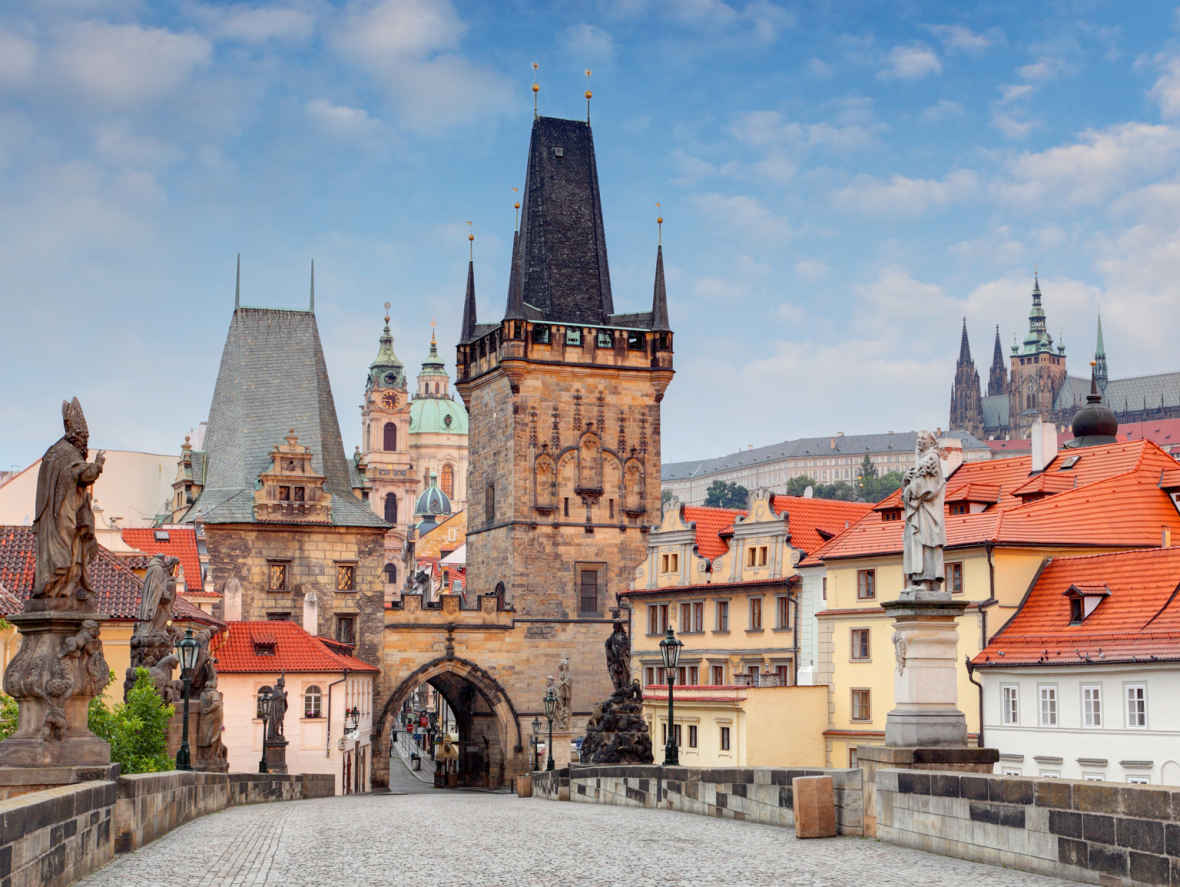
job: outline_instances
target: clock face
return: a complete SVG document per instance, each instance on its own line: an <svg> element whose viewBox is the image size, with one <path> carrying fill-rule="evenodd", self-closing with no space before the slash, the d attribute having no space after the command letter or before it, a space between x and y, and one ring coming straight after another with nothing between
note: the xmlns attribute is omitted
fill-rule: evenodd
<svg viewBox="0 0 1180 887"><path fill-rule="evenodd" d="M397 398L395 394L391 393L386 393L382 399L383 404L388 408L394 408L397 404Z"/></svg>

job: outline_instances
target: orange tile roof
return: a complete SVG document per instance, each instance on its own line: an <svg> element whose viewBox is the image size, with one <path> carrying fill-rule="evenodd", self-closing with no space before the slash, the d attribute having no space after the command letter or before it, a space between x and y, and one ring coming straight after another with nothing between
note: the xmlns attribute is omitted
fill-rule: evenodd
<svg viewBox="0 0 1180 887"><path fill-rule="evenodd" d="M340 672L345 670L377 673L377 668L355 657L335 651L323 640L304 631L301 626L289 621L236 621L228 623L226 630L215 637L210 649L217 660L217 670L222 673ZM273 653L260 653L260 647L273 646Z"/></svg>
<svg viewBox="0 0 1180 887"><path fill-rule="evenodd" d="M168 527L166 528L130 528L122 530L123 541L133 548L152 554L163 554L177 557L181 563L186 591L199 592L203 591L203 584L195 529L191 527ZM163 541L155 539L156 532L167 533L168 539Z"/></svg>
<svg viewBox="0 0 1180 887"><path fill-rule="evenodd" d="M735 517L739 515L745 516L747 512L743 510L684 505L682 509L683 520L695 524L697 550L700 556L711 559L716 558L728 550L728 543L722 538L722 534L731 534Z"/></svg>
<svg viewBox="0 0 1180 887"><path fill-rule="evenodd" d="M1133 661L1180 660L1180 547L1050 559L1039 573L1020 608L973 660L973 665L984 667L1048 664L1091 664ZM1080 624L1070 625L1070 602L1065 592L1071 589L1104 595L1096 608Z"/></svg>
<svg viewBox="0 0 1180 887"><path fill-rule="evenodd" d="M1161 475L1176 468L1176 461L1151 441L1136 441L1062 451L1033 482L1047 493L1028 502L1015 495L1030 484L1031 456L962 464L947 482L953 490L964 484L992 484L999 490L996 504L977 514L946 516L947 541L949 547L984 544L1079 545L1140 547L1159 544L1162 525L1180 532L1180 515L1160 486ZM901 502L896 491L870 513L820 549L805 565L822 560L900 553L904 522L883 520L879 509ZM1063 467L1072 455L1081 457L1069 468Z"/></svg>
<svg viewBox="0 0 1180 887"><path fill-rule="evenodd" d="M779 495L774 494L771 505L776 514L787 514L791 545L808 554L818 550L828 540L842 532L873 509L870 503Z"/></svg>

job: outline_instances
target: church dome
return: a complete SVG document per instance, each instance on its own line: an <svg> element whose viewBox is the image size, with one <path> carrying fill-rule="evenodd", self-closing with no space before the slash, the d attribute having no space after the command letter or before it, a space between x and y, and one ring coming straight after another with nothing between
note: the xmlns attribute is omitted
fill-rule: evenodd
<svg viewBox="0 0 1180 887"><path fill-rule="evenodd" d="M411 403L410 412L410 433L437 433L468 434L468 413L461 402L445 398L435 398L415 397Z"/></svg>
<svg viewBox="0 0 1180 887"><path fill-rule="evenodd" d="M1074 416L1071 427L1074 437L1067 445L1072 448L1084 447L1117 442L1118 424L1116 413L1103 403L1101 395L1098 390L1096 375L1092 365L1091 391L1087 397L1087 403Z"/></svg>
<svg viewBox="0 0 1180 887"><path fill-rule="evenodd" d="M426 490L419 496L414 509L415 516L428 516L451 515L452 507L449 497L437 486L437 475L433 473L430 476L430 483Z"/></svg>

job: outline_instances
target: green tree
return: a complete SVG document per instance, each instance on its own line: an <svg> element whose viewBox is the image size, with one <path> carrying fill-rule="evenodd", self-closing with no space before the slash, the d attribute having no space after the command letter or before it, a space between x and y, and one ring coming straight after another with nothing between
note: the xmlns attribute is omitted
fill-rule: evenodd
<svg viewBox="0 0 1180 887"><path fill-rule="evenodd" d="M5 694L0 693L0 741L6 739L15 732L18 724L19 707L17 701Z"/></svg>
<svg viewBox="0 0 1180 887"><path fill-rule="evenodd" d="M714 507L734 509L745 509L748 505L749 492L745 487L732 482L714 481L707 490L705 505L709 507Z"/></svg>
<svg viewBox="0 0 1180 887"><path fill-rule="evenodd" d="M668 503L674 496L671 490L664 488L661 492L661 509L666 508Z"/></svg>
<svg viewBox="0 0 1180 887"><path fill-rule="evenodd" d="M792 477L787 484L787 495L792 496L803 496L808 486L815 488L817 481L812 477L808 475Z"/></svg>
<svg viewBox="0 0 1180 887"><path fill-rule="evenodd" d="M100 694L91 700L88 713L88 724L91 731L111 744L111 760L122 765L122 772L126 774L164 771L173 769L173 762L167 753L167 728L174 711L173 706L165 704L156 690L147 669L139 668L136 672L136 682L129 692L126 702L108 706ZM115 680L112 672L109 680Z"/></svg>
<svg viewBox="0 0 1180 887"><path fill-rule="evenodd" d="M868 489L873 489L873 485L878 476L877 468L871 459L868 453L865 454L857 473L858 486L863 490Z"/></svg>

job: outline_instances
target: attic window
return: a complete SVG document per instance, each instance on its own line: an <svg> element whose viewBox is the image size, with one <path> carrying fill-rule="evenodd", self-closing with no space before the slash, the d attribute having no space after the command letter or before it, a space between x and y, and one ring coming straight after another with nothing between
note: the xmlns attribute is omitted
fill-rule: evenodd
<svg viewBox="0 0 1180 887"><path fill-rule="evenodd" d="M276 650L277 644L272 641L257 641L256 639L253 643L254 654L260 656L272 656L276 655Z"/></svg>
<svg viewBox="0 0 1180 887"><path fill-rule="evenodd" d="M902 514L902 508L888 508L881 511L883 521L897 521L901 520Z"/></svg>
<svg viewBox="0 0 1180 887"><path fill-rule="evenodd" d="M166 542L170 539L168 530L154 530L154 540L160 542Z"/></svg>
<svg viewBox="0 0 1180 887"><path fill-rule="evenodd" d="M1072 469L1077 464L1081 457L1081 454L1075 454L1066 458L1060 465L1058 470L1065 470Z"/></svg>
<svg viewBox="0 0 1180 887"><path fill-rule="evenodd" d="M556 158L560 158L564 157L564 148L561 146L553 146L553 153Z"/></svg>
<svg viewBox="0 0 1180 887"><path fill-rule="evenodd" d="M1110 595L1110 589L1106 586L1084 586L1072 585L1063 594L1069 599L1070 607L1070 625L1080 624L1098 607L1102 600Z"/></svg>

